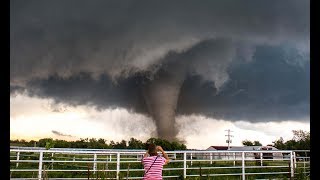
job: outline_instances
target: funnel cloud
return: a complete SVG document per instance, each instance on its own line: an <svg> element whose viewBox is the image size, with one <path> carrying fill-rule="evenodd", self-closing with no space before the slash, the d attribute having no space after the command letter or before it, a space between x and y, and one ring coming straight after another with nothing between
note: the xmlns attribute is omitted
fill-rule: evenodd
<svg viewBox="0 0 320 180"><path fill-rule="evenodd" d="M12 96L17 93L25 93L30 96L54 99L56 103L66 103L72 106L85 105L103 109L120 107L152 117L157 127L158 136L172 141L180 130L175 125L175 116L180 115L202 114L210 117L232 121L243 120L252 122L298 120L309 117L309 84L310 78L309 41L309 10L310 2L306 0L272 0L260 2L254 0L236 1L190 1L147 1L143 0L101 1L92 2L79 0L62 1L34 0L25 1L14 0L10 2L10 91Z"/></svg>

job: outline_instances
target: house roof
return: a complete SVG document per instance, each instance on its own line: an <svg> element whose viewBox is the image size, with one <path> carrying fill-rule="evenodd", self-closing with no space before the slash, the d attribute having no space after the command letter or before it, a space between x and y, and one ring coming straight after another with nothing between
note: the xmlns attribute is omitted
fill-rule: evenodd
<svg viewBox="0 0 320 180"><path fill-rule="evenodd" d="M246 151L257 150L263 146L239 146L237 147L231 147L230 150L238 151L238 150L242 151Z"/></svg>
<svg viewBox="0 0 320 180"><path fill-rule="evenodd" d="M266 147L264 146L230 146L230 150L233 151L245 151L256 150L260 150L261 147ZM228 146L209 146L211 147L207 148L207 150L228 150ZM278 149L274 147L268 146L269 147L273 148L271 149L274 150L278 150Z"/></svg>
<svg viewBox="0 0 320 180"><path fill-rule="evenodd" d="M228 146L211 146L207 149L223 150L228 150Z"/></svg>

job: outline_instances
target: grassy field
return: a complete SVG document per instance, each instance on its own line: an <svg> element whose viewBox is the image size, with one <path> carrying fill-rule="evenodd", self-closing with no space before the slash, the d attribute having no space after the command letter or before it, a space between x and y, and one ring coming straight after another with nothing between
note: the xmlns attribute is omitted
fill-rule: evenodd
<svg viewBox="0 0 320 180"><path fill-rule="evenodd" d="M111 155L112 161L110 161L110 155L99 155L97 159L96 172L92 172L94 164L91 162L93 159L93 155L79 154L80 155L68 154L53 154L45 153L43 157L43 177L50 178L82 178L99 179L116 178L116 155ZM229 161L214 161L211 165L209 161L203 161L199 162L187 162L187 174L192 176L185 179L218 179L227 179L231 180L236 179L241 179L242 167L241 161ZM39 163L35 162L39 159L39 153L21 153L19 160L36 160L33 162L20 162L17 168L16 166L16 162L10 162L10 170L19 169L33 169L34 171L30 172L20 171L11 172L11 178L36 178L38 173ZM256 161L245 161L246 170L245 168L246 173L257 173L280 172L289 172L289 160L283 161L263 160L263 166L261 167L260 160ZM122 154L121 158L119 178L122 179L127 179L127 177L143 177L143 167L136 155L131 155L123 156ZM167 178L170 179L183 179L183 162L172 162L167 165L163 171L163 176L177 176L174 178ZM257 174L247 175L245 179L287 179L291 175L287 173L288 174L275 174L277 175ZM304 176L301 170L302 164L297 164L298 168L296 170L296 179L307 179L309 178ZM11 153L11 160L16 160L16 153ZM235 175L229 175L217 176L221 174L237 174ZM175 171L169 168L182 168ZM177 159L182 159L182 156L177 155ZM137 162L124 162L126 161L139 161ZM282 167L271 167L273 166L284 166ZM54 163L50 162L54 158ZM67 161L75 161L73 162L65 162Z"/></svg>

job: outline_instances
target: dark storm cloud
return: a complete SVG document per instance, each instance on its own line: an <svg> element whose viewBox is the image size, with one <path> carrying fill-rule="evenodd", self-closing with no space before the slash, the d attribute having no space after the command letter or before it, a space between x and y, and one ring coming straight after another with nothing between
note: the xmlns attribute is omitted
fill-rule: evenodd
<svg viewBox="0 0 320 180"><path fill-rule="evenodd" d="M251 62L234 61L230 65L228 69L230 79L221 87L219 93L213 82L207 81L200 76L188 75L181 88L177 106L177 114L203 114L215 118L222 118L230 120L248 120L253 122L257 122L275 120L289 120L302 119L309 116L309 108L310 99L309 95L310 79L310 63L307 57L301 57L300 61L302 65L291 64L287 63L283 48L279 47L261 46L257 48ZM143 95L142 89L148 81L150 81L147 74L137 74L128 78L122 79L115 85L110 77L103 75L97 79L93 79L89 74L82 73L66 79L55 76L45 79L34 80L28 83L29 94L45 98L48 97L54 97L57 103L62 102L67 102L72 105L83 105L94 106L100 109L122 107L144 114L149 114ZM297 54L292 53L290 58L299 57Z"/></svg>
<svg viewBox="0 0 320 180"><path fill-rule="evenodd" d="M123 107L142 113L146 113L147 112L141 92L141 86L145 78L139 75L121 80L115 85L109 77L105 75L101 75L98 79L94 79L88 73L80 73L66 79L56 76L52 76L47 79L41 79L30 81L27 86L29 91L28 92L30 96L35 96L44 98L49 97L54 97L54 99L57 104L66 102L72 106L83 105L94 106L99 109Z"/></svg>
<svg viewBox="0 0 320 180"><path fill-rule="evenodd" d="M12 92L18 92L16 87L27 88L30 96L52 97L58 102L64 102L74 105L85 104L99 108L122 107L151 116L156 122L158 135L170 139L177 133L173 125L176 113L185 114L199 113L218 118L243 119L252 121L269 120L276 118L287 119L308 116L309 102L308 90L309 16L309 1L296 0L242 1L146 1L142 0L106 1L58 1L35 0L25 1L11 0L10 5L10 54L10 83Z"/></svg>
<svg viewBox="0 0 320 180"><path fill-rule="evenodd" d="M146 70L156 64L161 64L160 59L170 51L182 52L204 40L220 38L232 41L228 48L240 47L248 54L256 43L276 44L285 42L295 46L303 47L308 46L309 24L309 1L293 0L287 0L279 1L275 0L258 2L254 0L240 1L143 1L97 1L93 2L87 1L62 1L34 0L26 1L12 0L10 4L10 36L11 56L10 65L11 83L21 84L35 77L47 77L55 73L60 76L67 77L80 72L89 72L95 75L106 73L112 77L129 76L134 73ZM212 65L206 69L196 69L197 73L210 79L216 75L211 69ZM241 42L237 46L236 42ZM207 66L198 66L202 68ZM208 73L204 73L207 69Z"/></svg>
<svg viewBox="0 0 320 180"><path fill-rule="evenodd" d="M24 93L26 89L25 88L20 86L10 85L10 95L15 96L13 95L20 94Z"/></svg>
<svg viewBox="0 0 320 180"><path fill-rule="evenodd" d="M75 136L68 135L55 130L52 130L51 132L56 135L59 136L73 137Z"/></svg>
<svg viewBox="0 0 320 180"><path fill-rule="evenodd" d="M298 66L294 64L287 63L286 58L281 47L270 47L262 46L257 48L252 61L248 63L233 62L228 70L230 79L221 89L218 94L212 82L201 83L201 77L197 76L190 77L185 82L180 93L178 113L187 114L198 113L217 118L232 120L248 120L254 122L261 121L284 120L294 120L305 119L309 117L310 103L310 63L307 57L301 57L300 60L302 64ZM290 58L295 58L292 56L300 57L293 53Z"/></svg>

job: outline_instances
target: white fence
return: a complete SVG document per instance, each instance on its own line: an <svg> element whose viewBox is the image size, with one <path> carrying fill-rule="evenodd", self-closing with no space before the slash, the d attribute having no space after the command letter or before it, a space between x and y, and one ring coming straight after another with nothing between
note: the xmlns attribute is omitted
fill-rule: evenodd
<svg viewBox="0 0 320 180"><path fill-rule="evenodd" d="M144 170L141 164L141 159L145 151L143 150L94 150L53 148L49 150L41 149L12 148L10 151L10 169L11 175L10 179L88 179L102 174L107 179L142 179ZM289 151L291 150L279 151L270 150L262 151L197 151L167 151L171 162L163 168L164 179L181 179L199 176L205 177L224 176L237 176L244 180L250 176L259 176L281 175L287 178L292 178L299 172L307 176L310 172L310 164L309 151ZM71 177L64 177L69 173Z"/></svg>

